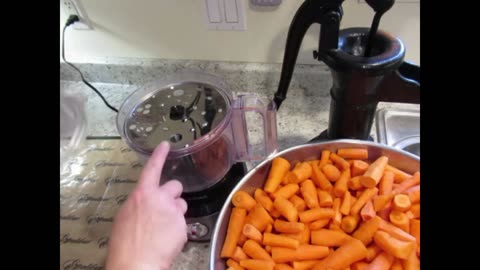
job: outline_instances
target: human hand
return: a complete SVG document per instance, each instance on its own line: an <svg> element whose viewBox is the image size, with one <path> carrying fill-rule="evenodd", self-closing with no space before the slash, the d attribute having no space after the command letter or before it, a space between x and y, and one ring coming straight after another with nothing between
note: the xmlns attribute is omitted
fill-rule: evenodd
<svg viewBox="0 0 480 270"><path fill-rule="evenodd" d="M158 270L169 269L175 258L187 241L187 228L184 216L187 209L187 203L180 197L183 187L179 181L172 180L160 186L159 183L164 163L170 148L168 143L162 142L155 150L145 166L135 189L129 196L118 212L114 222L110 238L106 266L106 270Z"/></svg>

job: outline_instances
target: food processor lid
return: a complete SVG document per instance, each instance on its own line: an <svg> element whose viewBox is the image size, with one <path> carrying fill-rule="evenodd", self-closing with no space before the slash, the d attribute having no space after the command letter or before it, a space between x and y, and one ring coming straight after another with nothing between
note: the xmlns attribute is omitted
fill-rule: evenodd
<svg viewBox="0 0 480 270"><path fill-rule="evenodd" d="M227 92L211 83L190 80L163 85L153 83L149 85L147 89L142 89L145 95L137 101L129 113L124 125L124 132L131 145L138 150L145 152L152 152L161 141L170 141L171 151L188 149L197 143L199 139L208 134L223 122L230 108L230 100Z"/></svg>

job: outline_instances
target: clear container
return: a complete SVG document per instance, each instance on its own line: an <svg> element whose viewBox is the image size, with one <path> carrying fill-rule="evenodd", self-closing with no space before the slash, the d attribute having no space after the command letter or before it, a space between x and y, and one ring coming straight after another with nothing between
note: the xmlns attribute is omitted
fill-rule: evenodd
<svg viewBox="0 0 480 270"><path fill-rule="evenodd" d="M145 163L155 148L161 141L170 141L171 149L164 167L161 181L176 179L182 182L185 192L199 192L212 186L224 177L235 162L258 161L263 159L277 151L276 109L273 102L266 97L253 93L233 95L224 81L213 75L197 72L185 72L171 75L164 79L155 81L139 89L126 99L119 111L117 118L117 127L121 136L129 147L137 153ZM248 123L248 126L262 127L263 132L263 140L260 152L250 144L247 128L246 113L258 113L261 117L263 123Z"/></svg>

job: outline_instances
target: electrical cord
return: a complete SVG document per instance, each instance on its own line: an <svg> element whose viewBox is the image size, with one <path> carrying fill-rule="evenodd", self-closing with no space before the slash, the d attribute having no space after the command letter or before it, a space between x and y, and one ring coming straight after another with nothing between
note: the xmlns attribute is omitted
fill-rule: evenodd
<svg viewBox="0 0 480 270"><path fill-rule="evenodd" d="M71 63L66 60L65 57L65 51L64 47L65 41L65 32L68 27L72 24L78 21L79 21L79 17L76 15L70 15L70 16L67 20L65 25L63 29L62 42L62 58L66 64L67 64L76 70L80 75L83 82L99 95L99 96L103 101L108 108L117 113L118 113L118 109L109 104L102 94L92 85L87 81L85 79L81 71L75 66Z"/></svg>

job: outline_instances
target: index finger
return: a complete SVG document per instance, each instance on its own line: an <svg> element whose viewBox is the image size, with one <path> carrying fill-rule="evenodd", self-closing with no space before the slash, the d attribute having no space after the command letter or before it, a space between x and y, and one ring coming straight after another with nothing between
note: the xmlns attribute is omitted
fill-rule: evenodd
<svg viewBox="0 0 480 270"><path fill-rule="evenodd" d="M170 149L170 144L164 141L157 146L149 159L147 163L144 167L139 180L139 185L144 186L159 186L160 179L165 161Z"/></svg>

